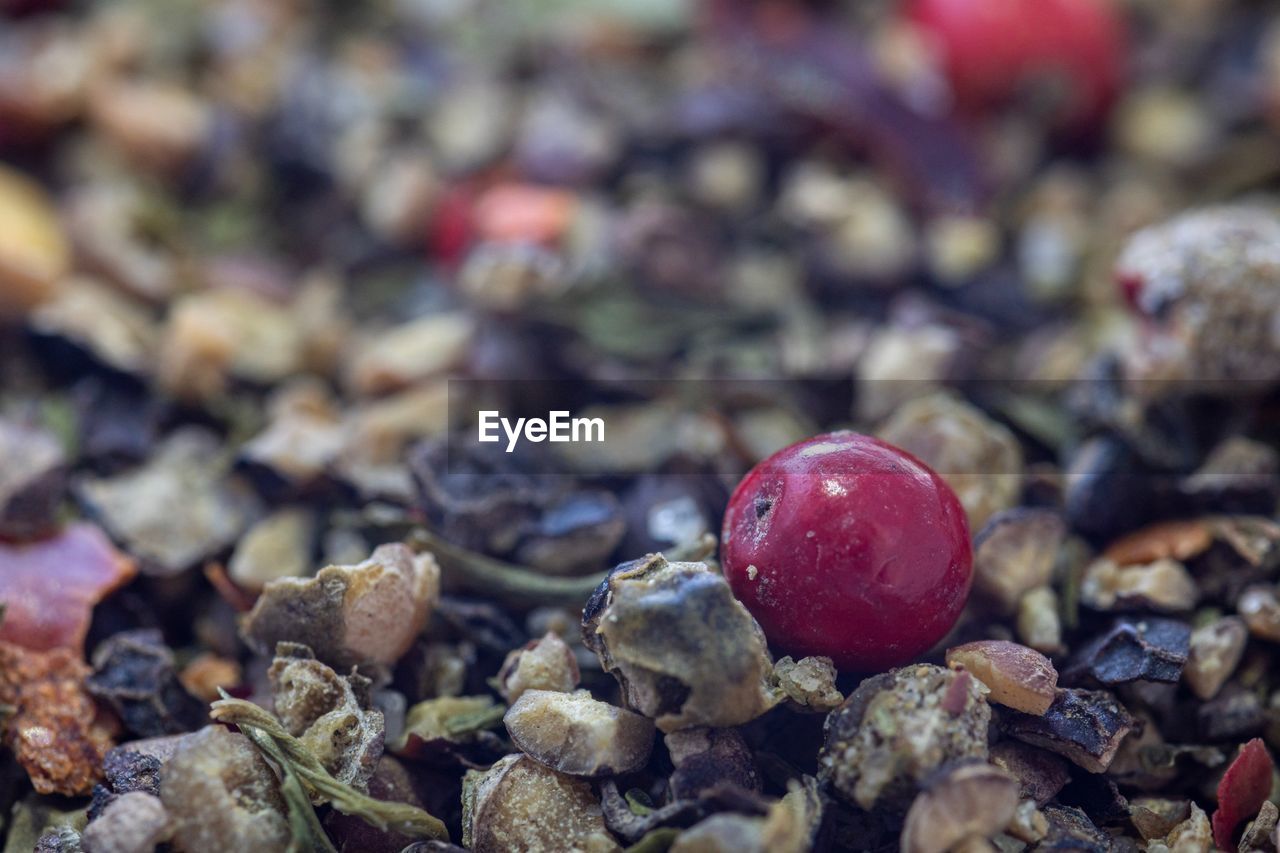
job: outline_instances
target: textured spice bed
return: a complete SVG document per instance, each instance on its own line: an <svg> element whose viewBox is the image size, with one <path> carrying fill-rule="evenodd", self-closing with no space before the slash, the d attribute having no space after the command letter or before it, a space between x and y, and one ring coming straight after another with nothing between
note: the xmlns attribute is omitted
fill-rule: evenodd
<svg viewBox="0 0 1280 853"><path fill-rule="evenodd" d="M279 851L895 851L1276 851L1273 749L1280 747L1280 522L1280 7L1246 0L758 0L383 0L0 0L0 833L4 853ZM600 439L540 440L563 416L600 424ZM480 441L479 413L511 427L503 441Z"/></svg>

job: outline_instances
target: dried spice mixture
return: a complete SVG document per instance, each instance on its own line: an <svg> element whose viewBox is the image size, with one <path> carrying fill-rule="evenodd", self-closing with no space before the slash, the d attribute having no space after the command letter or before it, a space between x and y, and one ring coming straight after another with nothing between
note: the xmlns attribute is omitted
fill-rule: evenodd
<svg viewBox="0 0 1280 853"><path fill-rule="evenodd" d="M621 851L695 853L1280 851L1280 270L1280 4L1251 0L0 0L0 853L387 853Z"/></svg>

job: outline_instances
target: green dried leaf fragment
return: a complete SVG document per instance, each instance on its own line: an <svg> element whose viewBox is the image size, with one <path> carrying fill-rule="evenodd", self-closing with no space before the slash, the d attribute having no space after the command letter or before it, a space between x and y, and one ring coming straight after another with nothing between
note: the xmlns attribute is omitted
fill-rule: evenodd
<svg viewBox="0 0 1280 853"><path fill-rule="evenodd" d="M358 817L381 830L391 830L411 837L449 840L448 831L443 822L421 809L402 803L392 803L376 800L333 778L299 740L290 735L272 714L252 703L228 697L212 704L211 717L217 721L238 726L269 757L283 768L287 767L310 793L325 798L341 813Z"/></svg>
<svg viewBox="0 0 1280 853"><path fill-rule="evenodd" d="M336 853L336 849L332 844L319 821L311 802L295 771L286 761L277 761L282 773L281 786L281 793L286 805L291 838L289 853L305 853L305 851L320 851L324 853ZM256 737L253 741L258 744Z"/></svg>
<svg viewBox="0 0 1280 853"><path fill-rule="evenodd" d="M500 724L506 711L505 705L495 703L490 696L469 696L465 697L441 697L417 703L410 708L406 716L404 732L396 742L390 745L390 751L399 756L418 757L431 750L433 744L447 743L460 744L473 742L478 734Z"/></svg>
<svg viewBox="0 0 1280 853"><path fill-rule="evenodd" d="M412 533L411 542L415 549L430 551L439 563L446 584L470 590L483 591L486 596L502 601L516 601L524 606L577 604L591 595L606 575L598 574L580 577L545 576L520 566L485 556L453 544L422 528Z"/></svg>
<svg viewBox="0 0 1280 853"><path fill-rule="evenodd" d="M645 834L639 841L627 848L624 853L662 853L670 848L682 830L671 827L660 827Z"/></svg>

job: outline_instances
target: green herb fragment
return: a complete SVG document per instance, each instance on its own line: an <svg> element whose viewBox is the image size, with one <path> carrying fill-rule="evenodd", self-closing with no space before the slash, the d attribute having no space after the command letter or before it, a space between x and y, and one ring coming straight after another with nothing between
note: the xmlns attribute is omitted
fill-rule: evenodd
<svg viewBox="0 0 1280 853"><path fill-rule="evenodd" d="M468 743L475 740L474 736L501 723L507 709L505 705L495 703L490 696L465 696L461 697L441 697L417 703L407 711L403 735L388 747L394 754L414 756L427 744L437 741L448 741L454 743Z"/></svg>
<svg viewBox="0 0 1280 853"><path fill-rule="evenodd" d="M637 789L631 789L626 792L624 798L631 812L636 815L642 817L652 813L654 809L651 801L647 794L641 790Z"/></svg>
<svg viewBox="0 0 1280 853"><path fill-rule="evenodd" d="M662 853L671 847L680 833L679 829L668 827L661 827L650 831L643 836L636 843L625 849L624 853Z"/></svg>
<svg viewBox="0 0 1280 853"><path fill-rule="evenodd" d="M333 778L299 740L288 733L273 715L253 703L229 697L223 692L224 698L211 704L211 717L216 721L237 726L271 759L288 773L293 773L307 792L327 800L340 812L357 817L381 830L395 832L417 838L449 840L448 832L443 822L421 809L402 803L394 803L377 800ZM294 805L290 802L290 821L296 833L301 822L293 815Z"/></svg>
<svg viewBox="0 0 1280 853"><path fill-rule="evenodd" d="M496 599L519 602L526 606L578 604L589 596L608 574L599 573L581 577L555 577L543 575L519 566L479 554L451 543L424 529L417 529L410 537L409 544L416 550L427 550L432 552L440 565L447 585L454 585L483 592Z"/></svg>
<svg viewBox="0 0 1280 853"><path fill-rule="evenodd" d="M502 721L506 710L505 706L495 704L491 707L474 713L457 716L445 722L445 730L448 735L454 736L486 730L495 726Z"/></svg>
<svg viewBox="0 0 1280 853"><path fill-rule="evenodd" d="M320 823L310 799L292 767L260 742L261 732L258 737L249 735L255 744L278 763L282 770L281 793L285 802L292 840L289 847L289 853L338 853Z"/></svg>

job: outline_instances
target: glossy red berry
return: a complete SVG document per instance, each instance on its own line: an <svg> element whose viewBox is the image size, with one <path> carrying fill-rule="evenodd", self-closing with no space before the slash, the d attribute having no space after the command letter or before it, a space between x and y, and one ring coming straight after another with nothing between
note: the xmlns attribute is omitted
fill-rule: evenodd
<svg viewBox="0 0 1280 853"><path fill-rule="evenodd" d="M972 579L972 551L966 515L953 490L936 474L910 454L877 439L846 431L817 436L783 449L754 467L735 490L725 515L721 553L724 572L734 592L762 626L773 650L798 656L830 656L842 671L875 672L908 662L938 642L954 624L966 602Z"/></svg>
<svg viewBox="0 0 1280 853"><path fill-rule="evenodd" d="M1057 88L1064 101L1060 116L1064 124L1081 124L1100 119L1119 91L1124 68L1125 44L1123 23L1112 0L907 0L906 13L937 53L959 106L972 112L1000 105L1037 81Z"/></svg>

